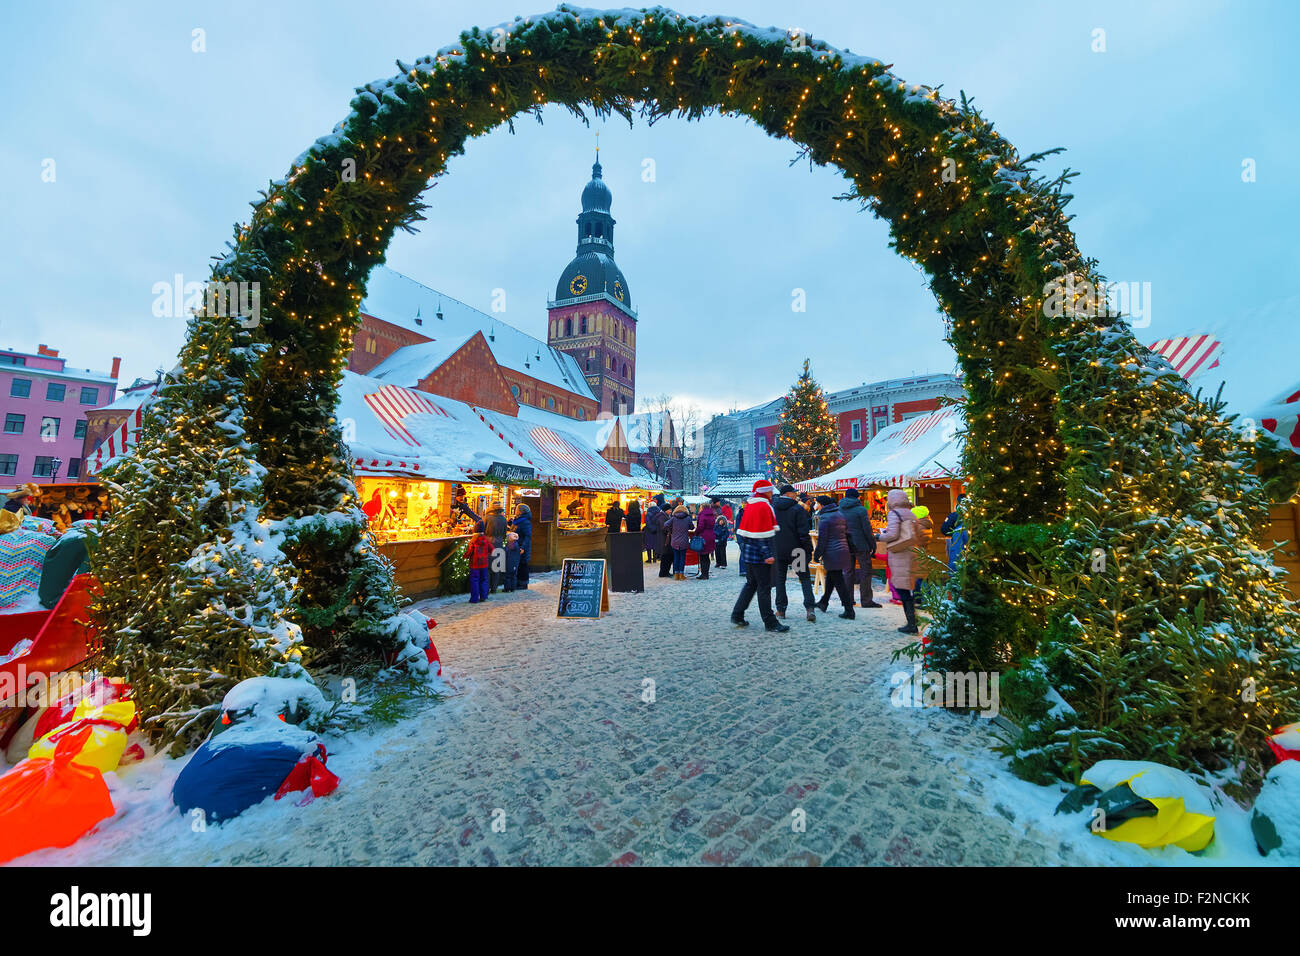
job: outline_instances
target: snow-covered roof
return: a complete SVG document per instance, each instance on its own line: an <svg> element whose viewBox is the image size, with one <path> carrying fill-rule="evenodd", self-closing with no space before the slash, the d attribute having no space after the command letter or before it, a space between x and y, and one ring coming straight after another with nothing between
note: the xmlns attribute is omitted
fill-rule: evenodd
<svg viewBox="0 0 1300 956"><path fill-rule="evenodd" d="M923 481L933 481L962 476L961 449L965 431L964 417L960 406L948 406L934 412L895 423L879 433L847 463L824 475L796 483L799 489L805 491L832 489L862 488L874 485L905 487Z"/></svg>
<svg viewBox="0 0 1300 956"><path fill-rule="evenodd" d="M357 473L397 474L424 477L432 480L465 481L473 474L484 474L494 461L512 462L509 450L483 424L472 407L458 401L405 388L345 370L339 393L338 417Z"/></svg>
<svg viewBox="0 0 1300 956"><path fill-rule="evenodd" d="M595 397L575 359L521 330L380 264L373 269L368 279L366 295L361 305L361 312L440 342L461 338L462 344L476 331L482 331L497 363L501 366L594 401Z"/></svg>
<svg viewBox="0 0 1300 956"><path fill-rule="evenodd" d="M583 438L597 453L601 453L612 444L615 447L625 447L627 443L623 435L621 424L618 419L613 417L584 420L571 418L531 406L520 404L518 417L539 424L570 432Z"/></svg>
<svg viewBox="0 0 1300 956"><path fill-rule="evenodd" d="M707 492L710 497L729 498L748 498L752 493L754 482L768 477L764 474L756 472L754 473L743 473L723 474L719 476L717 483L710 487Z"/></svg>
<svg viewBox="0 0 1300 956"><path fill-rule="evenodd" d="M426 343L419 343L399 348L368 373L370 377L404 387L415 387L432 372L438 368L477 334L477 330L466 334L448 334Z"/></svg>
<svg viewBox="0 0 1300 956"><path fill-rule="evenodd" d="M512 417L486 409L476 409L479 416L524 461L536 469L538 478L561 486L590 488L596 490L630 490L640 487L634 480L617 472L584 438L566 429L531 422L527 419Z"/></svg>

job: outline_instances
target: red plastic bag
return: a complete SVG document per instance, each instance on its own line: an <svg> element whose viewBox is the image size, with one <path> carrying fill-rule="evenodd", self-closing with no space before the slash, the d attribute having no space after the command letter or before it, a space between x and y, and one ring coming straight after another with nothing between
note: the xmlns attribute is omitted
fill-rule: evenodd
<svg viewBox="0 0 1300 956"><path fill-rule="evenodd" d="M43 847L67 847L115 812L108 790L99 771L72 762L91 734L91 728L87 727L78 733L66 736L60 741L53 758L35 758L22 761L0 779L0 864Z"/></svg>
<svg viewBox="0 0 1300 956"><path fill-rule="evenodd" d="M131 696L130 686L118 679L99 677L87 684L79 686L49 707L40 715L33 736L33 740L38 740L61 725L72 721L78 704L85 700L93 700L96 704L101 706L127 699ZM133 723L129 730L135 728Z"/></svg>
<svg viewBox="0 0 1300 956"><path fill-rule="evenodd" d="M326 768L327 755L323 745L317 743L317 755L304 755L289 773L275 795L276 801L286 794L306 790L311 790L297 805L302 806L312 801L315 797L325 796L333 792L338 786L339 778Z"/></svg>

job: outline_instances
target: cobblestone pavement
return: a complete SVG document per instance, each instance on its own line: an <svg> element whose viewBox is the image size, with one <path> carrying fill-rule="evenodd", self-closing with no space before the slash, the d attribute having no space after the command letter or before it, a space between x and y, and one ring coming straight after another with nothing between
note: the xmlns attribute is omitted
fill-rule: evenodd
<svg viewBox="0 0 1300 956"><path fill-rule="evenodd" d="M676 582L649 576L645 595L612 594L612 613L598 621L556 621L554 575L516 597L491 601L484 611L462 603L436 609L436 643L461 694L431 710L409 730L418 745L393 747L370 777L370 802L398 801L414 787L422 793L422 809L395 828L359 822L340 862L520 864L1012 864L1068 861L1032 841L1010 807L982 805L980 781L963 773L961 756L988 750L988 723L945 713L894 708L889 701L890 652L908 640L894 629L903 622L899 608L859 609L857 621L839 620L837 604L813 625L791 615L789 634L767 634L750 608L751 627L737 630L727 620L740 584L734 565L707 581ZM504 832L492 831L493 812L504 811ZM802 809L804 833L792 826Z"/></svg>
<svg viewBox="0 0 1300 956"><path fill-rule="evenodd" d="M476 606L458 603L430 608L440 625L433 632L455 694L402 723L357 755L339 754L343 784L335 794L298 810L269 805L225 826L219 844L182 838L183 820L168 819L146 846L139 835L80 846L80 862L315 864L704 864L1018 864L1075 862L1071 848L1037 830L1028 815L987 798L989 723L932 709L894 708L889 698L892 650L904 644L899 608L859 609L857 621L840 620L836 603L812 625L793 613L787 635L766 634L751 607L749 628L732 628L727 615L741 584L734 565L706 581L659 580L650 567L645 594L612 594L612 613L596 621L556 621L556 574L534 579L533 589Z"/></svg>

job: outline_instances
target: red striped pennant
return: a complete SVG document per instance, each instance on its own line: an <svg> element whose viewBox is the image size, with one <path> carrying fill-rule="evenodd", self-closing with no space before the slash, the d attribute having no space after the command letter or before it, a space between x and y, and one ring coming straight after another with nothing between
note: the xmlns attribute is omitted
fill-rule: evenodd
<svg viewBox="0 0 1300 956"><path fill-rule="evenodd" d="M406 418L413 414L435 414L451 418L449 413L425 396L411 390L389 384L381 386L378 391L364 396L365 401L393 438L400 440L411 446L420 446L420 442L411 435L404 425Z"/></svg>
<svg viewBox="0 0 1300 956"><path fill-rule="evenodd" d="M1184 379L1189 380L1200 371L1214 368L1219 365L1218 356L1222 347L1221 342L1203 334L1159 340L1150 346L1150 350L1163 356Z"/></svg>

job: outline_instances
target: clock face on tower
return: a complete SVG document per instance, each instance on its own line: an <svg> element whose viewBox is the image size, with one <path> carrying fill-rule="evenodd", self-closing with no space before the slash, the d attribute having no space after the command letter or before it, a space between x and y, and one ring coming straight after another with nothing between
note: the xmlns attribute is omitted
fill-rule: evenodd
<svg viewBox="0 0 1300 956"><path fill-rule="evenodd" d="M623 301L624 299L624 291L620 281L616 280L613 287L614 293L618 300Z"/></svg>
<svg viewBox="0 0 1300 956"><path fill-rule="evenodd" d="M575 295L582 295L585 291L587 287L587 278L583 275L579 274L573 278L570 284L570 291Z"/></svg>

